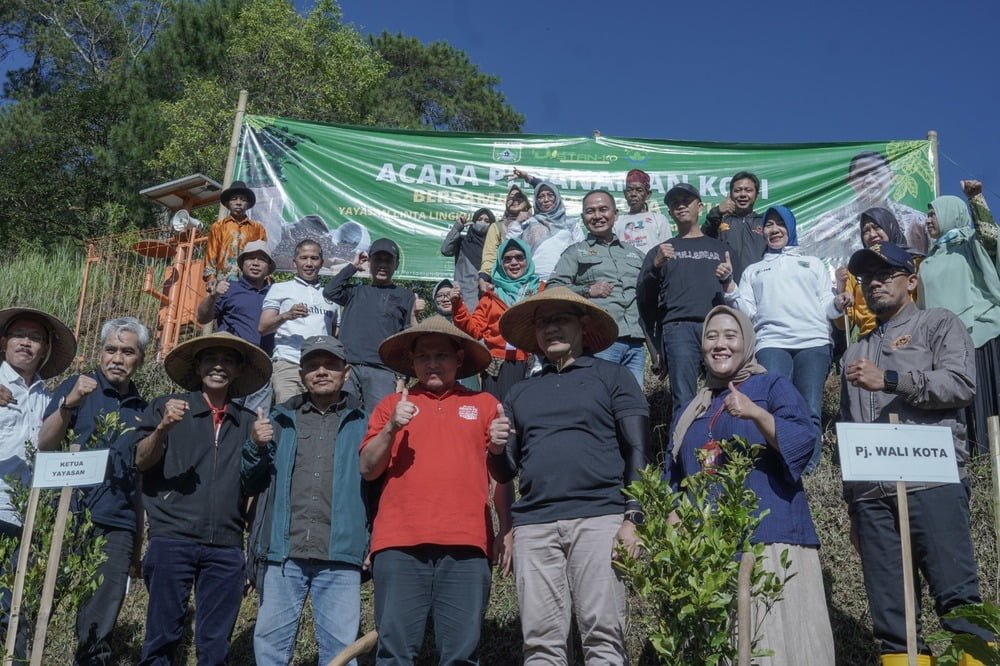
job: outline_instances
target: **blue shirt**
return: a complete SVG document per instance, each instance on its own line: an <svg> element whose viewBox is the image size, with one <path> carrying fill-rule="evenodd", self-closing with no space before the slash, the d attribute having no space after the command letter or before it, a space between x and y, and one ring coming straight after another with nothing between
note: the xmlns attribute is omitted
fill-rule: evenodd
<svg viewBox="0 0 1000 666"><path fill-rule="evenodd" d="M135 492L135 470L132 450L126 437L108 433L101 440L90 441L95 432L97 416L118 412L124 428L136 428L148 403L139 395L134 383L130 383L127 393L122 397L99 370L86 374L96 379L98 387L85 398L70 420L68 428L76 433L73 441L86 450L110 448L107 474L104 482L99 486L82 488L75 509L85 508L90 510L93 523L106 527L136 531ZM45 419L57 411L63 398L69 395L79 376L74 374L62 382L55 391L45 411Z"/></svg>
<svg viewBox="0 0 1000 666"><path fill-rule="evenodd" d="M236 281L231 283L228 291L215 301L214 314L217 330L231 333L261 348L270 355L274 346L274 333L261 337L258 326L265 297L271 285L266 284L259 289L250 284L243 276Z"/></svg>
<svg viewBox="0 0 1000 666"><path fill-rule="evenodd" d="M738 387L741 392L773 415L779 451L768 445L763 435L752 421L731 416L722 407L725 398L730 392L728 388L718 393L707 411L694 421L686 433L676 461L669 453L665 464L667 477L676 491L682 479L701 470L695 451L712 439L721 440L739 436L751 444L762 444L765 448L745 483L758 497L758 511L769 510L751 540L755 543L784 543L794 545L819 546L818 540L800 477L812 454L818 433L812 422L810 408L791 382L778 374L759 374L750 377ZM677 426L675 419L670 432ZM683 410L676 410L677 418Z"/></svg>

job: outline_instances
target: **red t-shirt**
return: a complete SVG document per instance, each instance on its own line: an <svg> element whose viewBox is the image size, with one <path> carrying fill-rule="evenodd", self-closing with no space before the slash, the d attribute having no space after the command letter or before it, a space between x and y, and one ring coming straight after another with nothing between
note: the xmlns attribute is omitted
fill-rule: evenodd
<svg viewBox="0 0 1000 666"><path fill-rule="evenodd" d="M472 391L457 385L440 396L416 386L409 390L409 399L419 410L409 424L397 432L393 441L388 466L383 477L383 489L373 527L371 553L388 548L414 546L424 544L480 547L488 555L493 533L488 500L488 475L486 461L490 422L496 417L497 400L487 393ZM373 411L361 450L379 433L390 419L402 395L395 393L384 398Z"/></svg>

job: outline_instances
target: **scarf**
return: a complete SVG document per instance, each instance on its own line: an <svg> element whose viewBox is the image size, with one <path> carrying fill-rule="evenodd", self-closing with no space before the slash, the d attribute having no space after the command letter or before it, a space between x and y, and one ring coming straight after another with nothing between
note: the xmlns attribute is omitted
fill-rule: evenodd
<svg viewBox="0 0 1000 666"><path fill-rule="evenodd" d="M895 216L889 209L881 207L873 207L867 209L860 214L859 219L859 231L863 233L864 227L867 221L871 221L884 231L887 235L889 242L905 250L909 251L908 242Z"/></svg>
<svg viewBox="0 0 1000 666"><path fill-rule="evenodd" d="M724 377L713 374L706 364L706 383L684 409L677 421L672 437L672 456L676 461L686 433L695 420L708 410L716 393L721 390L727 388L730 382L739 384L753 375L766 373L766 369L759 364L755 356L756 339L752 323L746 314L728 306L721 305L713 308L704 319L702 338L704 343L704 332L713 317L724 314L729 315L736 319L744 340L744 356L738 369L733 375Z"/></svg>
<svg viewBox="0 0 1000 666"><path fill-rule="evenodd" d="M528 296L537 293L540 281L536 274L531 252L526 243L519 239L511 238L503 244L497 254L496 261L492 273L492 279L495 293L506 305L511 306ZM502 260L503 254L513 249L519 249L525 254L527 264L524 273L520 278L510 278L503 266Z"/></svg>

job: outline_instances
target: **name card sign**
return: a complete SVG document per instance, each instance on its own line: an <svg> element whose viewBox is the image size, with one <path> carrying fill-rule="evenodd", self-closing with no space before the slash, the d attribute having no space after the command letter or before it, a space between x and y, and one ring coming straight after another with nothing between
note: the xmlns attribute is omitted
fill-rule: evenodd
<svg viewBox="0 0 1000 666"><path fill-rule="evenodd" d="M900 424L870 423L837 423L836 427L843 481L894 481L944 483L959 483L958 468L951 429L947 427Z"/></svg>
<svg viewBox="0 0 1000 666"><path fill-rule="evenodd" d="M38 452L36 456L32 484L36 488L55 488L99 485L105 480L109 449L73 452Z"/></svg>

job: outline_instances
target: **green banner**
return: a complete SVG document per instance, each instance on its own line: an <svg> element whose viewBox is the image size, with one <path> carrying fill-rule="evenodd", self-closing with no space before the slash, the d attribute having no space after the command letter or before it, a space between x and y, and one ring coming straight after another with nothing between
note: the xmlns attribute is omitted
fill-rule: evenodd
<svg viewBox="0 0 1000 666"><path fill-rule="evenodd" d="M453 260L440 254L440 243L457 218L487 206L500 218L514 167L555 184L561 192L569 215L578 219L583 195L591 189L605 188L615 194L621 211L627 211L623 195L625 173L636 167L651 175L650 210L666 213L662 195L674 184L686 181L699 189L707 208L725 199L731 175L744 169L756 173L762 182L757 211L779 204L791 207L797 218L801 252L825 258L831 266L844 265L851 252L860 246L858 216L866 207L881 206L892 209L915 250L925 250L924 212L936 189L932 144L927 140L805 144L726 144L614 138L416 132L331 125L284 118L247 115L244 122L234 179L243 179L257 194L257 204L250 215L265 224L280 269L290 269L294 244L308 237L320 240L326 255L326 272L335 271L378 237L390 237L400 245L402 256L397 276L418 279L440 278L453 272Z"/></svg>

